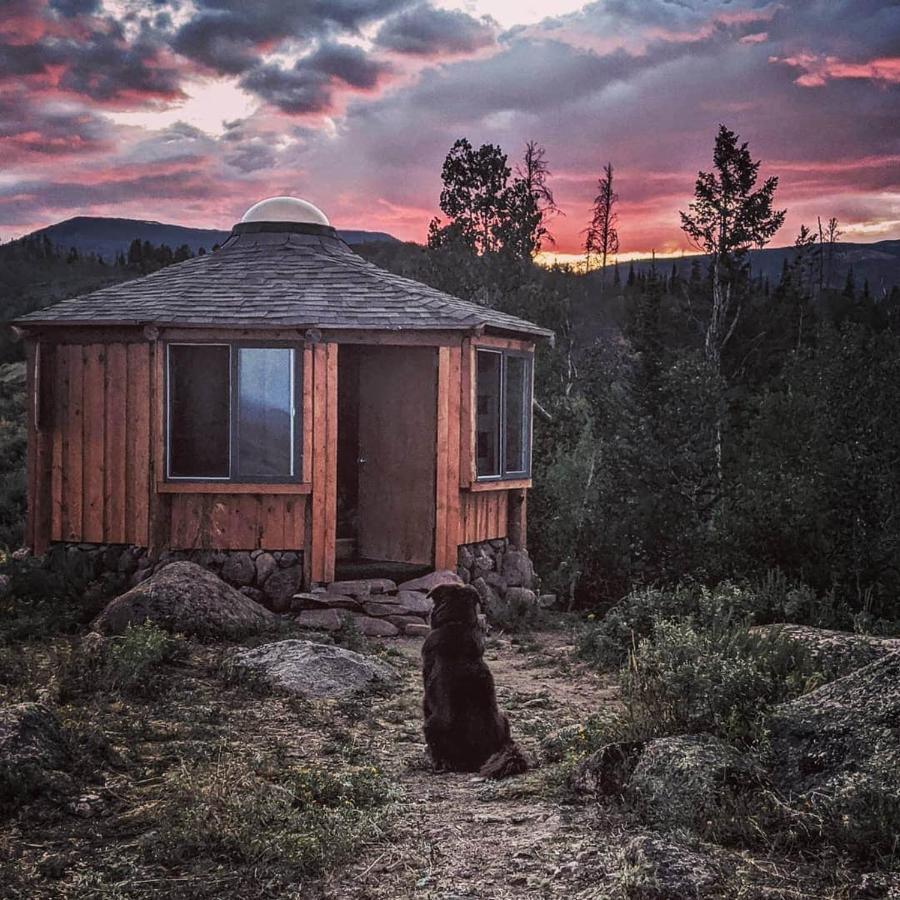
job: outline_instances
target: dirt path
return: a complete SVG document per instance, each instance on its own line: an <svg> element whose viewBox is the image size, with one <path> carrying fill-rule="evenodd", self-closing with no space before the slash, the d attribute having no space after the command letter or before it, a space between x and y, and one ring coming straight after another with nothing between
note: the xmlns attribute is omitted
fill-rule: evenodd
<svg viewBox="0 0 900 900"><path fill-rule="evenodd" d="M434 774L425 767L420 715L421 687L418 666L419 642L408 641L398 647L410 661L402 692L376 705L369 724L378 735L379 750L389 755L380 761L394 772L406 795L389 841L333 875L325 884L324 898L465 898L596 897L611 858L619 848L598 846L596 811L581 806L561 807L544 769L499 784L465 775ZM516 739L529 751L536 751L541 736L564 725L580 722L602 705L616 702L612 685L573 660L573 650L561 632L543 632L516 644L502 638L490 641L486 657L496 680L500 705L509 713Z"/></svg>

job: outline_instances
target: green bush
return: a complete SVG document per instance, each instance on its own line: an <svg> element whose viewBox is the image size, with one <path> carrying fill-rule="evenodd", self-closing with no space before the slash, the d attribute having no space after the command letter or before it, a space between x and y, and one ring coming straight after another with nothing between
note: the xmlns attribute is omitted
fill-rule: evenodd
<svg viewBox="0 0 900 900"><path fill-rule="evenodd" d="M751 633L746 626L728 622L703 628L687 618L681 621L662 619L656 622L651 636L641 639L622 673L623 697L631 717L649 723L659 735L684 733L711 732L729 740L750 740L756 735L769 708L818 686L822 679L804 649L775 631L762 634Z"/></svg>
<svg viewBox="0 0 900 900"><path fill-rule="evenodd" d="M122 635L106 639L92 633L71 650L61 670L60 681L62 696L70 699L97 691L119 692L133 696L153 697L163 692L168 685L162 666L184 656L188 646L180 635L173 636L154 624L148 622L141 625L127 627Z"/></svg>
<svg viewBox="0 0 900 900"><path fill-rule="evenodd" d="M283 760L250 760L238 757L221 757L211 765L185 767L169 778L170 804L163 817L161 829L149 839L146 848L151 858L164 862L202 859L229 865L288 868L296 874L313 874L323 871L379 834L391 802L397 798L396 790L375 766L351 766L335 772L315 764L287 767Z"/></svg>

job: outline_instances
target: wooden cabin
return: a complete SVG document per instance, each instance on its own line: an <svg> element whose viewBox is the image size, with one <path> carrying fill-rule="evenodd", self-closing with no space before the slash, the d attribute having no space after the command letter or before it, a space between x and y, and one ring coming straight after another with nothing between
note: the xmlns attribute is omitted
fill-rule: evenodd
<svg viewBox="0 0 900 900"><path fill-rule="evenodd" d="M294 198L272 198L251 208L220 249L134 280L56 304L18 320L28 349L28 543L38 555L55 544L126 545L164 550L293 551L302 558L304 584L332 581L341 560L440 568L455 568L459 546L503 537L524 548L527 489L531 486L532 379L535 342L553 335L543 328L379 269L351 251L316 207Z"/></svg>

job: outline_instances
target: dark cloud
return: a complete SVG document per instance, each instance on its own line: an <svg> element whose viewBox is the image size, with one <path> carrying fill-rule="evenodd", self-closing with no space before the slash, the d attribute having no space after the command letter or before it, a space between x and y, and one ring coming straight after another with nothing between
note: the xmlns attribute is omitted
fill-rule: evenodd
<svg viewBox="0 0 900 900"><path fill-rule="evenodd" d="M461 11L439 9L423 3L390 18L383 23L375 38L376 45L398 53L423 56L470 53L495 43L497 26L490 18L477 19Z"/></svg>
<svg viewBox="0 0 900 900"><path fill-rule="evenodd" d="M50 0L50 8L65 18L73 18L84 15L93 15L99 11L101 5L100 0Z"/></svg>
<svg viewBox="0 0 900 900"><path fill-rule="evenodd" d="M303 44L339 31L356 32L361 28L409 4L410 0L261 0L251 3L246 0L198 0L196 15L181 27L174 37L172 45L175 50L185 56L223 74L241 74L258 65L262 49L288 41Z"/></svg>
<svg viewBox="0 0 900 900"><path fill-rule="evenodd" d="M40 46L35 44L0 44L0 79L40 74L46 71L47 62L45 50Z"/></svg>
<svg viewBox="0 0 900 900"><path fill-rule="evenodd" d="M331 109L336 85L340 83L358 90L370 90L376 86L380 78L391 71L390 65L370 57L361 48L349 45L327 43L322 45L313 53L300 59L292 68L286 69L276 65L266 64L258 66L246 74L241 82L243 87L286 112L297 114L324 112Z"/></svg>

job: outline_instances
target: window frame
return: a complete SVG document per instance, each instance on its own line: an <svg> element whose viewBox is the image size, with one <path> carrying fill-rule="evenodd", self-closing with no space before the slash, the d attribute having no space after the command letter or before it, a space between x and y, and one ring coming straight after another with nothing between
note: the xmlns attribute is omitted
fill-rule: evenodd
<svg viewBox="0 0 900 900"><path fill-rule="evenodd" d="M303 475L303 375L303 344L291 341L233 340L173 340L165 342L165 364L163 368L164 424L164 469L166 483L183 484L301 484ZM178 476L171 473L171 441L172 437L171 418L171 347L196 347L220 346L229 350L228 409L229 413L228 432L228 476ZM239 349L287 349L293 351L293 364L291 372L291 455L293 475L251 476L234 474L238 458L239 426Z"/></svg>
<svg viewBox="0 0 900 900"><path fill-rule="evenodd" d="M501 482L530 480L532 471L533 405L534 379L534 351L475 345L476 354L471 376L475 379L474 389L475 405L472 418L475 483L497 483ZM501 359L498 420L499 432L499 474L478 475L477 441L478 353L491 353L499 355ZM524 414L523 429L523 445L524 469L508 469L506 456L507 446L507 394L508 384L507 369L509 357L522 358L526 364L523 410Z"/></svg>

